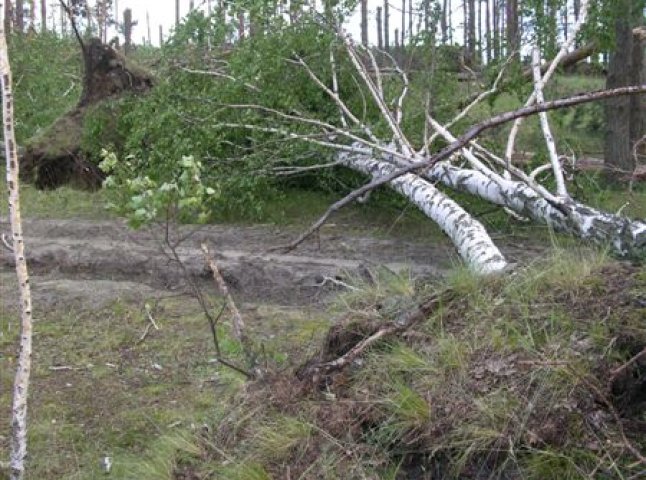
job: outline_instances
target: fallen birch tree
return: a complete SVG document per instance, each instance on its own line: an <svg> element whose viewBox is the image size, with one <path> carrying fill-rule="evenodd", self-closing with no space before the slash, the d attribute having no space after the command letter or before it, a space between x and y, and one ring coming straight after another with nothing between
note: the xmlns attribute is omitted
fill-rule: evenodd
<svg viewBox="0 0 646 480"><path fill-rule="evenodd" d="M443 124L434 118L430 108L425 109L425 132L422 140L411 135L403 121L411 86L407 74L388 53L355 45L350 37L339 31L330 47L328 67L321 68L321 59L327 57L318 53L309 57L319 62L317 69L296 51L291 52L284 68L295 68L303 73L337 112L337 118L325 117L315 110L303 111L250 101L238 104L218 104L218 113L225 112L215 124L215 128L245 130L272 137L274 143L304 142L334 151L331 157L317 165L301 165L297 163L269 170L282 176L342 165L371 177L370 181L333 204L322 217L297 239L281 248L293 249L320 228L334 212L381 186L388 186L404 196L440 226L451 240L462 258L475 272L492 273L505 270L507 262L481 223L450 197L450 191L437 189L436 183L440 183L452 190L468 193L502 207L515 216L548 225L552 228L598 244L611 245L616 253L623 255L646 247L646 223L592 208L570 197L564 179L563 167L549 124L548 112L623 95L638 95L646 92L646 84L585 93L567 98L551 100L545 98L544 87L561 61L567 56L574 37L567 39L554 60L546 68L540 64L540 52L536 50L533 67L534 90L524 107L489 118L455 135L451 130L480 102L495 92L503 74L499 74L491 88L480 94L448 123ZM540 115L550 162L535 172L527 172L510 162L515 136L524 117ZM507 149L499 154L478 144L478 137L484 132L509 122L515 122ZM272 85L253 82L260 77L245 77L232 69L212 76L221 81L236 82L249 98L261 98ZM538 181L537 172L550 172L558 184L555 192ZM574 36L584 21L588 2L582 2L582 14L573 31ZM393 94L393 82L398 79L400 86ZM354 88L348 89L348 76L354 83ZM235 109L241 115L225 115ZM338 76L344 74L345 82Z"/></svg>
<svg viewBox="0 0 646 480"><path fill-rule="evenodd" d="M358 119L341 99L339 93L327 88L301 58L298 62L339 107L341 127L313 119L291 115L255 105L229 105L230 108L259 109L281 119L320 127L327 135L316 138L296 134L285 129L258 125L230 123L225 126L265 131L291 139L322 145L337 150L335 161L325 166L341 164L370 176L373 180L336 203L302 235L285 248L293 249L321 227L332 213L379 186L387 185L406 197L440 226L453 242L462 258L476 271L490 273L503 270L508 264L482 225L459 205L433 185L437 181L455 190L469 193L506 208L519 215L599 244L611 244L617 253L622 254L646 246L646 223L629 219L623 216L599 211L573 200L568 196L551 193L526 173L475 143L478 136L488 129L527 116L620 95L632 95L646 92L646 85L587 93L568 98L534 104L493 117L468 129L466 133L457 138L429 115L429 131L433 130L449 144L436 153L430 153L431 135L421 149L415 149L401 127L401 110L390 111L378 77L374 81L349 38L344 39L346 50L359 74L364 81L392 133L392 138L384 139L377 138L370 127ZM400 69L404 87L396 105L402 106L408 82ZM457 163L466 160L468 167Z"/></svg>

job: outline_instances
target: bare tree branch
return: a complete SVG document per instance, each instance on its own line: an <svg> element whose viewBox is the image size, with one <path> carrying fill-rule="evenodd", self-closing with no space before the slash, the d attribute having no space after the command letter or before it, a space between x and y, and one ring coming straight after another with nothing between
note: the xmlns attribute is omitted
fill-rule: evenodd
<svg viewBox="0 0 646 480"><path fill-rule="evenodd" d="M560 63L565 57L569 49L573 44L576 38L578 32L585 22L587 18L587 13L589 4L589 0L582 0L580 13L580 17L574 26L570 37L563 45L541 78L540 82L536 83L534 91L527 100L525 106L531 106L536 100L536 95L537 89L542 90L553 74ZM515 140L522 123L522 117L518 117L518 120L515 121L509 135L504 157L507 163L510 164L514 149Z"/></svg>
<svg viewBox="0 0 646 480"><path fill-rule="evenodd" d="M555 142L549 124L548 118L546 112L541 112L538 114L546 145L556 184L557 195L564 198L568 197L568 195L563 174L559 160ZM532 54L532 59L534 79L536 101L539 105L545 102L543 91L543 83L540 71L540 51L538 46L534 46Z"/></svg>

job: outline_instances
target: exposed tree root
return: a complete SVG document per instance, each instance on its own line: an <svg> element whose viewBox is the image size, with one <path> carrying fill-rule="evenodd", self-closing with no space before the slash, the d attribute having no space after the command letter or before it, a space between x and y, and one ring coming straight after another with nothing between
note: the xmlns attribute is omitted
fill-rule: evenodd
<svg viewBox="0 0 646 480"><path fill-rule="evenodd" d="M71 184L80 188L93 189L99 188L104 177L96 165L89 161L81 146L83 123L89 107L128 92L145 92L153 86L152 76L141 68L133 64L118 52L98 39L93 39L83 45L83 53L85 70L82 95L76 107L57 119L49 128L26 142L24 155L21 160L22 176L27 180L34 182L39 189L55 188L65 184Z"/></svg>

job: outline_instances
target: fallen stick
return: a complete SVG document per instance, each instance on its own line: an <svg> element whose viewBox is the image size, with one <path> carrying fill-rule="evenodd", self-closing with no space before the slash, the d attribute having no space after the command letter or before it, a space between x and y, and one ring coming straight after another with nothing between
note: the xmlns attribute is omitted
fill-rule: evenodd
<svg viewBox="0 0 646 480"><path fill-rule="evenodd" d="M233 331L235 338L239 341L243 341L244 335L244 322L240 313L233 299L228 290L227 285L209 251L207 246L204 242L201 246L207 262L212 272L215 281L220 291L225 298L228 307L231 312L232 316Z"/></svg>

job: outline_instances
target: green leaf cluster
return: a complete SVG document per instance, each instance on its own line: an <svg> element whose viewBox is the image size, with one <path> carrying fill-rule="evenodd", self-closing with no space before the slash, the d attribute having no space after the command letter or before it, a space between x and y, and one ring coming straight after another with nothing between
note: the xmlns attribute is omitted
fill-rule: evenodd
<svg viewBox="0 0 646 480"><path fill-rule="evenodd" d="M107 176L104 184L109 200L109 207L117 213L127 218L132 227L137 228L158 221L182 221L194 223L203 223L207 221L211 212L210 204L219 194L214 187L204 185L202 178L202 164L191 156L183 156L171 173L172 180L162 181L153 179L146 175L136 175L132 156L120 162L114 152L102 151L103 159L99 166Z"/></svg>

